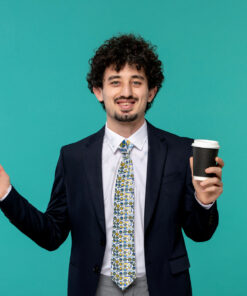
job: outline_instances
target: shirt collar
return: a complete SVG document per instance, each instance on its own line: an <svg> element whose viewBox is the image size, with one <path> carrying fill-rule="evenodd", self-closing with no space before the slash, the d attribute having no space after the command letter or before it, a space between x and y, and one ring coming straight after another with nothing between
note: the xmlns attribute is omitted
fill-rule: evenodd
<svg viewBox="0 0 247 296"><path fill-rule="evenodd" d="M147 138L147 125L146 120L145 120L142 126L133 134L128 138L125 140L129 140L138 150L142 150L145 142L146 142ZM125 138L114 132L107 127L107 123L106 122L105 129L105 139L113 152L114 153L116 152L120 144Z"/></svg>

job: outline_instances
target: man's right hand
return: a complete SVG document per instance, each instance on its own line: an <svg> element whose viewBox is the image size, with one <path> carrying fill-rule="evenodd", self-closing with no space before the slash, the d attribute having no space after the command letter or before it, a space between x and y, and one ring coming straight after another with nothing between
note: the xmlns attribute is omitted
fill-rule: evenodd
<svg viewBox="0 0 247 296"><path fill-rule="evenodd" d="M10 179L9 177L2 166L0 164L0 201L7 192L10 185Z"/></svg>

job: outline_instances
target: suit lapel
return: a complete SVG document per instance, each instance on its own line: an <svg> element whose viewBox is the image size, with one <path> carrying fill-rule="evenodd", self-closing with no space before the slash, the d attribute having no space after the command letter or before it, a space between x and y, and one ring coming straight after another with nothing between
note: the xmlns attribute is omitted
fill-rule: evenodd
<svg viewBox="0 0 247 296"><path fill-rule="evenodd" d="M147 122L148 138L148 159L147 170L146 193L145 203L144 222L144 231L146 231L151 219L155 206L157 200L166 158L167 152L167 145L164 137L157 134L157 129ZM86 145L84 161L87 172L89 188L91 193L90 197L91 197L97 218L100 226L103 232L106 233L105 224L104 204L102 170L102 151L105 128L104 126L100 131L93 135L92 137Z"/></svg>
<svg viewBox="0 0 247 296"><path fill-rule="evenodd" d="M101 130L94 134L86 146L84 160L88 178L87 178L89 186L90 193L90 197L92 200L96 215L96 217L103 232L106 233L105 226L104 202L103 191L102 167L102 150L105 128L104 126Z"/></svg>
<svg viewBox="0 0 247 296"><path fill-rule="evenodd" d="M167 153L167 145L164 137L157 134L157 129L147 122L148 132L148 159L147 170L146 193L145 203L144 222L144 233L145 233L150 222L155 206L158 197L161 180L163 174Z"/></svg>

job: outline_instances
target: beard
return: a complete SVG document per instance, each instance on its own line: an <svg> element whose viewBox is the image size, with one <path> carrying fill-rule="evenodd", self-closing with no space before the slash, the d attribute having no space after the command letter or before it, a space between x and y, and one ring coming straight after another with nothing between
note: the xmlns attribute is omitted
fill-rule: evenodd
<svg viewBox="0 0 247 296"><path fill-rule="evenodd" d="M115 112L114 117L115 119L121 122L131 122L136 120L138 116L138 114L137 113L132 115L127 114L123 115L120 115L116 113Z"/></svg>

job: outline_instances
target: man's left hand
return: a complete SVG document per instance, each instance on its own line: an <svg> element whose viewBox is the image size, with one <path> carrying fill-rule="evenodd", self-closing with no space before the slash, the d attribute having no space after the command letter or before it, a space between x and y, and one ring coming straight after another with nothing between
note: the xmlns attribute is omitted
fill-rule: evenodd
<svg viewBox="0 0 247 296"><path fill-rule="evenodd" d="M216 177L211 177L203 181L195 180L194 181L193 174L193 157L190 157L190 164L192 175L192 182L196 192L196 195L199 201L203 204L208 204L212 203L221 195L223 191L222 174L222 168L224 167L224 163L222 159L218 157L215 158L216 162L218 163L218 167L210 167L205 170L206 173L212 173L216 174Z"/></svg>

